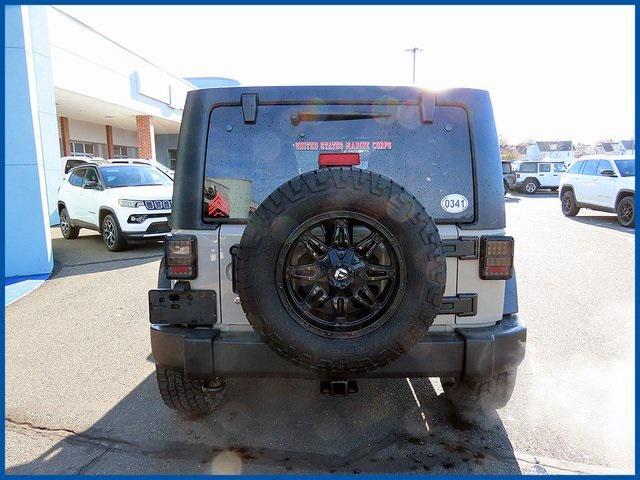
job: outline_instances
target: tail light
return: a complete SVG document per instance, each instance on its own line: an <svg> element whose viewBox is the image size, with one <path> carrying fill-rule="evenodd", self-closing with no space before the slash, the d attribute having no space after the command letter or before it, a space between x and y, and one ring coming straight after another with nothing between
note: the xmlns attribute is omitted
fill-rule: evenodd
<svg viewBox="0 0 640 480"><path fill-rule="evenodd" d="M188 235L173 235L165 238L164 244L165 248L165 273L167 278L172 279L195 279L197 276L197 242L196 237Z"/></svg>
<svg viewBox="0 0 640 480"><path fill-rule="evenodd" d="M502 236L482 236L480 240L480 278L486 280L501 280L508 279L512 276L513 266L514 241L512 237Z"/></svg>

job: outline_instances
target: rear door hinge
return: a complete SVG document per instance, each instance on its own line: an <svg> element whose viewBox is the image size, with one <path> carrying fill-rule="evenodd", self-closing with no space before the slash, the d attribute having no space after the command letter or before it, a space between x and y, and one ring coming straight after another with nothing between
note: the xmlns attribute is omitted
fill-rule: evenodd
<svg viewBox="0 0 640 480"><path fill-rule="evenodd" d="M459 294L455 296L451 296L443 297L438 314L454 314L458 316L473 316L477 314L477 294L473 293L474 294Z"/></svg>
<svg viewBox="0 0 640 480"><path fill-rule="evenodd" d="M258 100L258 95L253 93L247 93L245 94L241 94L241 104L244 122L246 123L253 124L255 123L257 118Z"/></svg>
<svg viewBox="0 0 640 480"><path fill-rule="evenodd" d="M239 249L239 245L235 244L230 249L230 253L232 261L231 277L232 281L232 292L237 294L237 274L236 270L237 264L236 260Z"/></svg>
<svg viewBox="0 0 640 480"><path fill-rule="evenodd" d="M446 257L456 257L460 260L470 260L478 258L478 237L461 237L457 239L448 239L442 241L444 252Z"/></svg>

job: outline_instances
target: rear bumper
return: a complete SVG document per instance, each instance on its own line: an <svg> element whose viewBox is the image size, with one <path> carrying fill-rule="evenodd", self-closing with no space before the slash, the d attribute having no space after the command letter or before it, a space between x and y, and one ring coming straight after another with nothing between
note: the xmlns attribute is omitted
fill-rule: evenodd
<svg viewBox="0 0 640 480"><path fill-rule="evenodd" d="M269 377L318 378L313 372L296 366L285 360L273 351L253 332L227 332L206 328L189 328L165 325L151 325L151 342L153 357L156 363L163 367L183 370L188 377L196 379L210 379L216 377ZM524 358L526 338L526 328L515 314L506 316L494 326L482 328L462 328L450 333L434 333L428 335L401 358L384 367L357 376L361 378L427 377L480 377L502 372L517 367Z"/></svg>

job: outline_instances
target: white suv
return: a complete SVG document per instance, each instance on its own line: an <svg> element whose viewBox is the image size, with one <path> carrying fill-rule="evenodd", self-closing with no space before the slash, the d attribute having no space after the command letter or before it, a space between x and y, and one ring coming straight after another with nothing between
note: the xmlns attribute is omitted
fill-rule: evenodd
<svg viewBox="0 0 640 480"><path fill-rule="evenodd" d="M567 170L563 162L537 161L526 161L519 163L516 167L516 181L515 188L529 194L533 194L540 189L544 189L557 190L559 186L560 176Z"/></svg>
<svg viewBox="0 0 640 480"><path fill-rule="evenodd" d="M146 159L138 158L128 158L126 159L109 159L108 162L115 164L140 164L153 166L164 173L172 179L173 179L174 175L174 171L161 163L155 160Z"/></svg>
<svg viewBox="0 0 640 480"><path fill-rule="evenodd" d="M594 155L583 157L573 163L567 172L561 177L560 190L560 196L562 212L566 216L576 216L581 207L602 211L616 213L620 224L626 227L635 227L635 156L598 156Z"/></svg>
<svg viewBox="0 0 640 480"><path fill-rule="evenodd" d="M66 239L78 238L80 228L92 229L101 233L106 247L111 251L123 250L129 242L155 240L162 239L170 230L169 223L173 185L172 179L153 166L134 164L106 164L87 164L73 168L64 179L58 191L58 206L61 232Z"/></svg>

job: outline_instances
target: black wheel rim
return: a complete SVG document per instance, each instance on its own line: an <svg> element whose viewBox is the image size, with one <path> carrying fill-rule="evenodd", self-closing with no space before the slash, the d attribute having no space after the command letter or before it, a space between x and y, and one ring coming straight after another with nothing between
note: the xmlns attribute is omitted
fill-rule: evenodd
<svg viewBox="0 0 640 480"><path fill-rule="evenodd" d="M620 211L620 219L624 225L628 225L633 219L633 204L628 201L623 201L620 205L619 209Z"/></svg>
<svg viewBox="0 0 640 480"><path fill-rule="evenodd" d="M572 208L573 204L573 201L570 195L571 194L565 194L563 197L563 203L562 201L563 211L566 213L570 212Z"/></svg>
<svg viewBox="0 0 640 480"><path fill-rule="evenodd" d="M103 233L105 242L107 246L111 248L115 245L116 241L116 234L115 227L112 221L106 220L103 226Z"/></svg>
<svg viewBox="0 0 640 480"><path fill-rule="evenodd" d="M60 225L63 235L68 235L70 228L70 227L67 215L63 212L60 216Z"/></svg>
<svg viewBox="0 0 640 480"><path fill-rule="evenodd" d="M406 264L397 240L384 226L370 217L354 212L339 211L322 214L307 220L288 237L278 259L276 278L279 293L284 305L296 321L305 328L317 334L334 338L359 336L378 328L386 322L397 308L405 289L406 281Z"/></svg>

